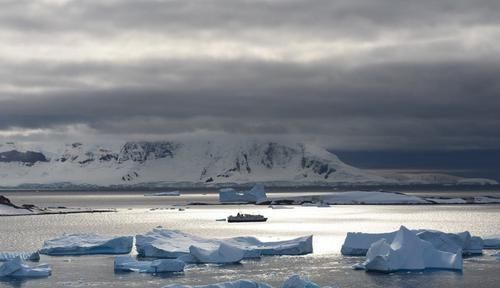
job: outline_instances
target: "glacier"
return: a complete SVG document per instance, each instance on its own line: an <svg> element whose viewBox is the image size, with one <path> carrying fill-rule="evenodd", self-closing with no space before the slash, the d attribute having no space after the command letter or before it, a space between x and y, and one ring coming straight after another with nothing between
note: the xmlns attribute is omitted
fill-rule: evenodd
<svg viewBox="0 0 500 288"><path fill-rule="evenodd" d="M251 258L257 258L263 255L302 255L312 253L313 249L312 244L312 236L301 237L289 240L272 242L263 242L254 237L238 237L222 239L213 239L205 238L176 230L169 230L160 228L156 228L151 231L144 234L136 235L136 248L139 255L143 257L168 258L186 257L186 255L190 255L199 262L204 263L222 263L235 262L236 259L242 256L242 259ZM238 257L233 258L226 251L233 251Z"/></svg>
<svg viewBox="0 0 500 288"><path fill-rule="evenodd" d="M24 263L23 262L20 257L16 257L18 258L11 259L5 262L0 263L0 277L20 277L18 278L24 277L28 278L43 277L47 277L51 275L51 268L46 264L42 264L35 266L30 266Z"/></svg>
<svg viewBox="0 0 500 288"><path fill-rule="evenodd" d="M79 142L52 146L34 145L23 143L0 143L0 182L3 187L31 188L42 187L60 189L71 187L95 188L100 187L194 187L238 185L249 185L253 183L264 183L275 186L339 185L362 184L456 184L465 183L463 178L457 177L434 175L427 177L418 174L412 175L390 175L359 169L342 162L337 156L317 145L258 139L199 139L195 140L155 141L134 141L122 143L102 144ZM486 182L482 179L474 179L466 184L476 183L499 184L493 181Z"/></svg>
<svg viewBox="0 0 500 288"><path fill-rule="evenodd" d="M483 240L479 237L473 236L467 231L459 233L448 233L432 230L414 230L413 232L421 239L429 242L436 248L443 251L454 253L458 253L459 251L464 255L471 255L482 254L483 244ZM399 232L397 231L386 233L374 233L348 232L341 248L342 255L351 256L365 256L371 245L379 240L384 239L388 242L392 242Z"/></svg>
<svg viewBox="0 0 500 288"><path fill-rule="evenodd" d="M363 269L368 271L391 272L403 270L445 269L454 270L462 270L463 262L462 253L456 253L446 252L436 249L430 242L420 239L414 231L411 231L402 225L395 235L393 241L388 241L385 239L381 239L371 244L366 255L366 261L362 263L353 266L354 269Z"/></svg>
<svg viewBox="0 0 500 288"><path fill-rule="evenodd" d="M180 272L184 271L185 263L182 261L174 259L161 259L150 261L139 261L135 259L129 255L121 255L115 257L114 263L114 267L115 271L124 271L144 273L151 273L174 272Z"/></svg>
<svg viewBox="0 0 500 288"><path fill-rule="evenodd" d="M108 236L89 233L81 233L79 234L65 234L59 237L45 241L42 248L40 249L40 253L54 256L71 255L105 254L125 254L130 253L133 245L133 236Z"/></svg>

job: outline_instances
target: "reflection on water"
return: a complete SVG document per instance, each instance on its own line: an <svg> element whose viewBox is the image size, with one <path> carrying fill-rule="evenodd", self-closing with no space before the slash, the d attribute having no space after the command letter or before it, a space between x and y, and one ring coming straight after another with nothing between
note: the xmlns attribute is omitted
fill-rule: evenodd
<svg viewBox="0 0 500 288"><path fill-rule="evenodd" d="M194 284L210 283L243 278L250 278L278 285L291 273L300 273L323 285L338 283L343 287L470 287L479 280L479 287L495 287L500 283L499 262L489 255L466 259L464 272L436 271L421 273L408 273L376 274L350 270L350 266L363 258L343 257L338 254L346 233L350 231L379 232L396 230L402 224L410 228L426 228L455 232L467 230L478 236L500 233L500 205L466 206L333 206L329 208L299 207L292 209L271 209L264 206L191 206L181 212L172 204L180 199L163 198L143 199L148 197L133 195L97 197L91 198L84 196L83 202L90 207L119 207L119 213L60 215L51 215L31 217L0 217L0 250L8 251L39 249L45 240L64 233L89 232L123 235L132 235L146 232L157 226L184 231L208 237L224 237L252 235L268 240L283 239L310 234L314 235L314 254L300 257L266 257L258 261L246 261L241 265L218 266L214 265L191 266L182 274L167 274L154 276L134 273L115 274L113 270L113 256L49 257L43 255L42 260L53 265L53 276L47 279L23 281L0 281L0 287L156 287L176 282ZM264 223L230 223L214 221L237 212L264 214L269 220ZM50 202L53 196L42 195L29 199L36 204L60 205L61 202ZM66 206L74 206L81 201L70 198L58 197ZM188 200L214 196L204 195L191 195ZM152 211L144 207L161 208Z"/></svg>

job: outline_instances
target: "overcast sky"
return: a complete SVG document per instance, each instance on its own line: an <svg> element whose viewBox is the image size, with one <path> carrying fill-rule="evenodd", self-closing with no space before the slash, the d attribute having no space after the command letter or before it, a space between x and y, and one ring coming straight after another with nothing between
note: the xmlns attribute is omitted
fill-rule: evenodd
<svg viewBox="0 0 500 288"><path fill-rule="evenodd" d="M162 139L178 135L237 134L257 136L306 138L336 149L488 149L500 147L500 0L428 0L412 1L390 0L293 1L187 0L158 1L128 0L121 1L91 0L82 1L48 0L0 0L0 141L71 141L83 139Z"/></svg>

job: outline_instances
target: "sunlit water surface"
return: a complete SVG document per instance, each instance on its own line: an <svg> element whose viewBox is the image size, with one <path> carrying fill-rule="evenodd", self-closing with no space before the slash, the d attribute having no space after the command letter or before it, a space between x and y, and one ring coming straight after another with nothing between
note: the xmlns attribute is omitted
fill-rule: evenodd
<svg viewBox="0 0 500 288"><path fill-rule="evenodd" d="M463 272L444 271L408 272L387 274L371 273L351 270L351 264L363 261L363 257L342 257L339 252L346 233L350 231L379 232L393 231L404 225L412 229L425 228L453 232L468 230L475 235L483 236L500 233L500 205L426 206L333 206L328 208L298 207L291 209L271 209L265 206L243 205L230 205L182 206L193 201L211 202L215 200L213 195L192 194L179 197L145 197L139 194L127 193L123 194L113 193L107 196L82 194L64 195L55 193L13 194L6 195L18 203L35 203L41 206L53 206L118 207L117 213L0 217L0 251L32 250L40 248L44 240L66 233L87 232L122 235L133 235L146 232L157 226L181 230L206 237L226 237L250 235L266 240L277 240L310 234L314 235L314 254L305 256L264 257L260 260L245 261L239 265L199 265L189 266L184 273L155 275L132 273L114 273L113 268L113 256L47 257L42 255L41 262L49 263L53 269L53 275L45 279L22 280L0 279L0 287L161 287L172 283L195 284L205 284L244 278L267 282L278 287L290 274L299 273L322 285L336 284L345 287L500 287L500 262L490 255L497 251L486 251L485 255L466 259ZM258 213L270 218L266 223L228 223L215 220L237 212Z"/></svg>

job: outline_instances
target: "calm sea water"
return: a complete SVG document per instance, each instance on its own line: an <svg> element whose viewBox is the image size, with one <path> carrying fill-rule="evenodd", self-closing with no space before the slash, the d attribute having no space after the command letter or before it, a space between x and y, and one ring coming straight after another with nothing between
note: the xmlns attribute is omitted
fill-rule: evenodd
<svg viewBox="0 0 500 288"><path fill-rule="evenodd" d="M146 232L157 226L184 231L208 237L226 237L252 235L267 240L285 239L310 234L314 235L314 251L313 255L299 256L265 257L260 260L245 261L239 265L199 265L189 266L184 273L155 275L132 273L114 273L113 268L113 256L50 257L43 255L41 261L52 265L54 275L45 279L21 280L0 280L0 287L161 287L172 283L195 284L205 284L244 278L267 282L278 287L290 274L299 273L322 285L338 284L342 287L500 287L500 262L490 255L496 252L487 250L484 256L465 259L463 272L443 271L409 272L384 274L355 271L350 268L352 264L363 261L364 257L342 257L339 252L346 233L350 231L379 232L393 231L404 225L412 229L425 228L454 232L467 230L476 235L500 234L500 205L426 206L333 206L329 208L299 207L292 209L271 209L264 206L242 205L220 206L216 205L196 206L182 206L190 202L212 202L217 199L214 195L191 194L178 197L145 197L139 193L35 193L25 193L3 193L17 203L32 203L42 206L79 206L100 208L109 207L119 208L117 213L4 217L0 219L0 251L32 250L40 248L44 240L66 233L87 232L122 235L133 235ZM230 223L214 221L237 212L260 213L270 218L266 223ZM180 207L187 208L179 212Z"/></svg>

